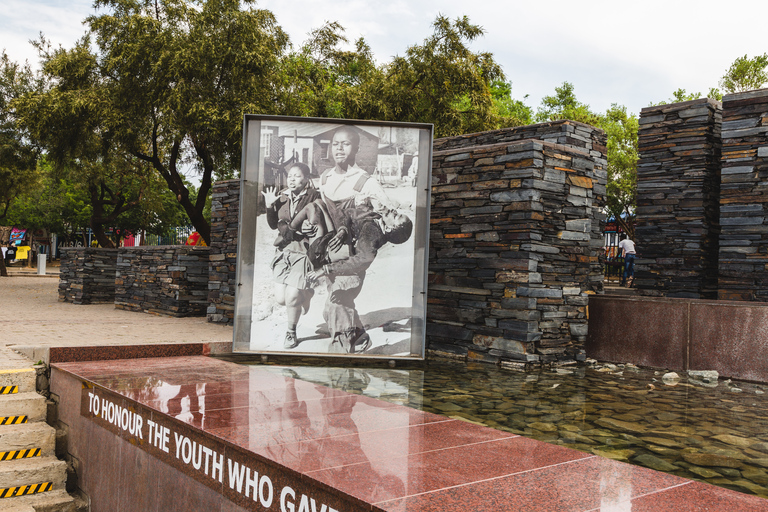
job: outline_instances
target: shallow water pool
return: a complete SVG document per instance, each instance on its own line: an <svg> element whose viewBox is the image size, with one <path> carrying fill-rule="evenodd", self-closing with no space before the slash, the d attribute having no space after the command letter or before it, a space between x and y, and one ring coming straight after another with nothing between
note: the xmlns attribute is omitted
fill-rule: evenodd
<svg viewBox="0 0 768 512"><path fill-rule="evenodd" d="M529 372L506 370L483 364L470 364L437 360L410 368L385 368L290 366L267 365L273 371L320 384L476 423L614 459L768 498L768 394L768 386L720 379L710 382L684 377L671 386L662 381L663 372L623 365L595 364Z"/></svg>

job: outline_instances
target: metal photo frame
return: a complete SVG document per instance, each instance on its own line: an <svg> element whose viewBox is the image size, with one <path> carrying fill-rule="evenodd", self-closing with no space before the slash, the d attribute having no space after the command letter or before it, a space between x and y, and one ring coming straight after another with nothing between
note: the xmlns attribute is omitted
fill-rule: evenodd
<svg viewBox="0 0 768 512"><path fill-rule="evenodd" d="M428 124L255 115L244 116L234 333L233 352L310 356L334 356L395 359L424 359L425 343L426 289L433 126Z"/></svg>

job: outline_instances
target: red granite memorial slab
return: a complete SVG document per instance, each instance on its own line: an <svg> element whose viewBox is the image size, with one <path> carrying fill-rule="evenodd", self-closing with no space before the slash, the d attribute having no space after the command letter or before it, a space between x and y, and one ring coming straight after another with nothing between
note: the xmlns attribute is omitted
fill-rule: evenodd
<svg viewBox="0 0 768 512"><path fill-rule="evenodd" d="M63 363L53 366L52 391L59 396L60 417L70 425L70 453L77 459L78 484L102 510L183 510L227 511L252 510L341 512L360 510L413 511L520 510L562 511L621 510L705 510L697 504L716 503L714 510L768 510L768 501L489 428L296 379L269 368L242 366L201 356Z"/></svg>

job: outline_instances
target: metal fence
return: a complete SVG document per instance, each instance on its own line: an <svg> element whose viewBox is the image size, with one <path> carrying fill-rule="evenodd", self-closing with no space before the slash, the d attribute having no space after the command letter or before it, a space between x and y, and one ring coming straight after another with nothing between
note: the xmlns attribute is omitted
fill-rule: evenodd
<svg viewBox="0 0 768 512"><path fill-rule="evenodd" d="M194 227L188 226L174 228L171 232L164 235L145 234L133 235L123 238L121 246L126 247L139 246L137 245L148 246L175 245L184 245L191 234L195 231Z"/></svg>
<svg viewBox="0 0 768 512"><path fill-rule="evenodd" d="M184 226L174 228L164 235L146 234L142 233L136 234L131 234L121 237L119 245L123 247L172 245L184 245L189 237L196 230L191 226ZM55 244L57 249L60 247L89 247L95 245L96 239L91 229L86 229L83 231L70 234L66 237L58 236L54 235ZM109 237L114 241L113 233L108 233Z"/></svg>
<svg viewBox="0 0 768 512"><path fill-rule="evenodd" d="M621 251L618 246L619 242L619 232L607 231L604 234L604 258L603 262L604 272L604 279L609 282L613 280L621 281L624 267L624 259L621 255Z"/></svg>

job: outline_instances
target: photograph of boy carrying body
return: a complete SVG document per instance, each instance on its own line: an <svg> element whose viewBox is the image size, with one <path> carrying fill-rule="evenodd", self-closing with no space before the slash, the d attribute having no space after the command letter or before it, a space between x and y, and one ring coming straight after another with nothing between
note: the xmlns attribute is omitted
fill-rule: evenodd
<svg viewBox="0 0 768 512"><path fill-rule="evenodd" d="M277 164L264 161L261 170L271 169L273 184L265 175L260 192L261 207L257 218L250 347L251 351L272 352L405 356L412 355L411 330L414 296L414 282L409 271L406 279L392 279L405 270L414 268L415 249L414 230L418 198L412 163L418 153L421 132L418 128L340 125L283 122L263 121L261 131L269 130L272 141L269 153L283 160Z"/></svg>

